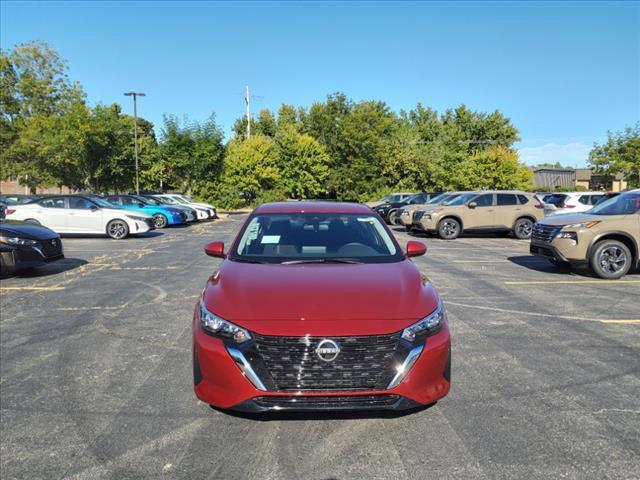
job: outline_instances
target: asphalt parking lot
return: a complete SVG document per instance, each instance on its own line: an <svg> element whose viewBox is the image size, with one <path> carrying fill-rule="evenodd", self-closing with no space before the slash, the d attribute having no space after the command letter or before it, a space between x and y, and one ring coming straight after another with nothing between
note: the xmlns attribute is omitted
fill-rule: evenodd
<svg viewBox="0 0 640 480"><path fill-rule="evenodd" d="M543 260L528 256L528 243L509 238L465 237L449 242L428 238L429 253L415 261L437 286L447 305L453 336L453 386L450 395L432 407L406 413L356 413L253 416L224 413L197 401L192 391L191 356L191 317L196 298L218 261L204 255L202 245L217 238L229 243L245 216L236 216L224 221L152 232L145 237L116 241L98 238L64 239L66 260L43 268L37 276L14 277L1 281L0 363L0 478L75 478L287 479L562 478L640 478L640 275L636 273L618 281L603 281L580 271L557 270ZM411 237L398 230L397 237L403 244Z"/></svg>

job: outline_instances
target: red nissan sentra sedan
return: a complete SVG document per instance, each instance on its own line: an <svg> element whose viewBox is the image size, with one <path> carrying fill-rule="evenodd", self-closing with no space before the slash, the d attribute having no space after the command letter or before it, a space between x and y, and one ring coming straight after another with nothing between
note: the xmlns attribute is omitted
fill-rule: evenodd
<svg viewBox="0 0 640 480"><path fill-rule="evenodd" d="M447 394L450 387L450 339L445 310L433 285L423 276L409 258L426 253L426 246L419 242L409 242L405 253L378 215L365 206L356 204L316 202L263 204L251 214L227 253L222 242L213 242L204 247L207 255L224 258L219 270L209 278L196 307L193 322L193 365L195 392L200 400L220 408L252 412L285 410L405 409L433 403Z"/></svg>

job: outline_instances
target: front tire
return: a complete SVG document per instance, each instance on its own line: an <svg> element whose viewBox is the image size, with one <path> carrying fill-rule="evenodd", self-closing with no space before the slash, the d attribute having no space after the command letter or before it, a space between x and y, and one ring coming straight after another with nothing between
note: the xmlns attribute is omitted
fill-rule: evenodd
<svg viewBox="0 0 640 480"><path fill-rule="evenodd" d="M527 218L521 218L516 221L514 228L514 234L516 238L522 240L526 240L530 239L532 235L533 223L534 223L531 219Z"/></svg>
<svg viewBox="0 0 640 480"><path fill-rule="evenodd" d="M398 214L398 210L393 210L391 211L390 211L388 216L389 222L392 225L398 225L398 223L397 223L399 219Z"/></svg>
<svg viewBox="0 0 640 480"><path fill-rule="evenodd" d="M162 214L157 214L153 216L153 219L155 228L160 229L166 228L168 224L168 220L166 216Z"/></svg>
<svg viewBox="0 0 640 480"><path fill-rule="evenodd" d="M595 243L592 252L590 262L592 270L600 277L606 279L617 279L623 277L630 270L633 260L630 250L624 243L616 240L605 240Z"/></svg>
<svg viewBox="0 0 640 480"><path fill-rule="evenodd" d="M123 220L118 219L114 219L109 222L107 226L107 233L110 238L117 240L121 240L125 238L129 235L129 228L127 223Z"/></svg>
<svg viewBox="0 0 640 480"><path fill-rule="evenodd" d="M459 221L453 218L444 218L439 222L437 231L439 238L447 240L452 240L456 238L460 235L461 231L461 226Z"/></svg>

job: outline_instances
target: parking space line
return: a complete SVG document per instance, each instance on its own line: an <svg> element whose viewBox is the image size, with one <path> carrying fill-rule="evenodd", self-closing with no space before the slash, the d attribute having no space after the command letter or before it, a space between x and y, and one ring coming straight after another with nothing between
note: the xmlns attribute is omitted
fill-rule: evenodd
<svg viewBox="0 0 640 480"><path fill-rule="evenodd" d="M600 322L608 324L640 324L640 319L635 319L637 320L600 320Z"/></svg>
<svg viewBox="0 0 640 480"><path fill-rule="evenodd" d="M498 308L499 307L492 307L470 304L463 304L444 300L445 306L449 305L461 307L506 313L510 313L538 317L557 319L579 320L580 321L597 322L609 324L619 323L622 324L633 324L640 323L640 319L636 320L599 319L576 316L560 315L518 310Z"/></svg>
<svg viewBox="0 0 640 480"><path fill-rule="evenodd" d="M640 284L640 280L620 280L616 281L606 280L559 280L537 281L505 281L504 283L508 285L546 285L569 284L605 284L619 286L617 285L621 285Z"/></svg>
<svg viewBox="0 0 640 480"><path fill-rule="evenodd" d="M66 288L63 286L55 286L41 287L26 286L22 287L0 287L0 292L11 291L56 291L63 290Z"/></svg>

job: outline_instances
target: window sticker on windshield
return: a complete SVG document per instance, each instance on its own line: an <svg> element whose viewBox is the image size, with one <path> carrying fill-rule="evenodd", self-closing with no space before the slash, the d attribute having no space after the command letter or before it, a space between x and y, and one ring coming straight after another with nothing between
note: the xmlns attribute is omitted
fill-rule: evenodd
<svg viewBox="0 0 640 480"><path fill-rule="evenodd" d="M278 244L280 240L280 235L264 235L261 240L262 245L263 244Z"/></svg>
<svg viewBox="0 0 640 480"><path fill-rule="evenodd" d="M305 254L326 254L326 247L324 246L302 246L302 253Z"/></svg>

